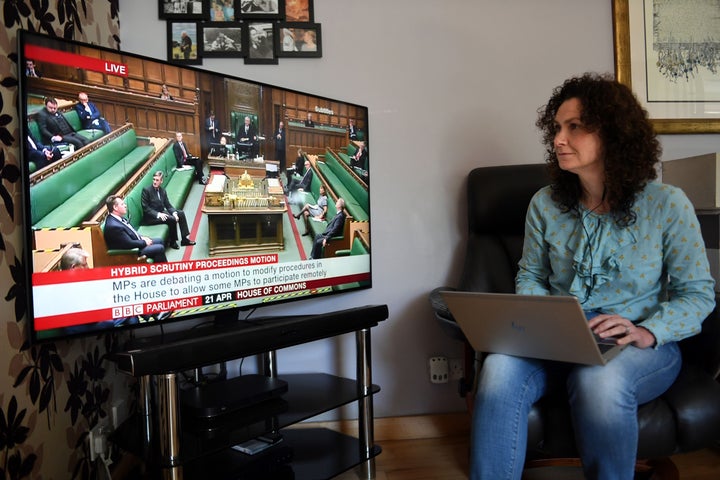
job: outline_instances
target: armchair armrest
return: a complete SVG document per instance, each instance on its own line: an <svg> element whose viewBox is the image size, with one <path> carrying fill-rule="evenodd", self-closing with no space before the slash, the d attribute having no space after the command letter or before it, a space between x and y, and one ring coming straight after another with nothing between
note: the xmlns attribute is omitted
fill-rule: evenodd
<svg viewBox="0 0 720 480"><path fill-rule="evenodd" d="M441 292L446 291L457 291L457 288L448 286L441 286L443 287L438 287L432 290L429 295L429 300L435 314L441 318L454 322L454 319L441 295Z"/></svg>
<svg viewBox="0 0 720 480"><path fill-rule="evenodd" d="M450 337L457 340L465 342L466 339L462 331L454 319L441 295L441 292L446 291L456 291L456 288L447 286L439 287L432 290L429 295L429 300L434 312L435 316L444 332Z"/></svg>

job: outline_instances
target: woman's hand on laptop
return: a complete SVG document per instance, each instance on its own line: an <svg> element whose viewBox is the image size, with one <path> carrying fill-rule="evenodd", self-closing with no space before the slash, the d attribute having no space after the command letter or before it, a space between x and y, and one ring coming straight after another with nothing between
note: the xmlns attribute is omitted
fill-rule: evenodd
<svg viewBox="0 0 720 480"><path fill-rule="evenodd" d="M588 325L594 333L602 338L607 338L611 337L615 338L618 345L632 344L639 348L647 348L655 345L656 340L653 334L645 328L634 325L630 320L615 314L599 314L589 320Z"/></svg>

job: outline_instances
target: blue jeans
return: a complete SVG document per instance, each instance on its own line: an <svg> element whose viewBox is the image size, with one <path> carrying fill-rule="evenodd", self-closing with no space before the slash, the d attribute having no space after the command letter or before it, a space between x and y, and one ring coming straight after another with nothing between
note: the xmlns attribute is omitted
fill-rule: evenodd
<svg viewBox="0 0 720 480"><path fill-rule="evenodd" d="M563 381L567 389L575 437L586 479L633 479L638 439L637 406L660 396L676 379L682 363L679 347L675 342L656 348L640 349L630 345L604 366L587 366L493 354L488 355L480 372L472 422L470 479L521 479L527 443L528 415L533 404L548 391L562 386Z"/></svg>

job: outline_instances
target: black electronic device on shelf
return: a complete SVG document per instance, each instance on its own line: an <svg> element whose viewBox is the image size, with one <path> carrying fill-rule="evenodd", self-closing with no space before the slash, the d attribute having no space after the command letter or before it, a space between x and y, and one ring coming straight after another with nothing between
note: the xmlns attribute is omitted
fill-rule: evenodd
<svg viewBox="0 0 720 480"><path fill-rule="evenodd" d="M229 379L186 388L180 391L180 400L183 414L188 416L205 420L209 420L222 415L226 415L247 407L259 404L278 397L287 392L288 388L287 381L258 374L248 374Z"/></svg>

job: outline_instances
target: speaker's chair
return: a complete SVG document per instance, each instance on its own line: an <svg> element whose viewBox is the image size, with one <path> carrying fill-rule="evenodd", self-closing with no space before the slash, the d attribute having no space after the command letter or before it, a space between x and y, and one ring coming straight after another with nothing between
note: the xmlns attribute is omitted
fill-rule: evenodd
<svg viewBox="0 0 720 480"><path fill-rule="evenodd" d="M525 214L532 195L549 181L544 164L476 168L468 176L468 234L464 264L458 287L440 287L431 292L430 301L438 321L446 333L465 343L467 351L473 351L438 293L442 290L452 290L512 293L523 243ZM720 314L717 309L704 321L701 333L680 342L683 355L683 366L678 378L668 391L655 400L640 406L638 411L639 433L638 459L651 459L638 462L638 470L659 467L653 478L677 478L677 470L667 458L671 455L716 445L720 437L720 384L716 380L720 367ZM555 464L568 464L567 459L578 458L566 394L563 389L548 395L535 404L530 412L526 467L554 463L550 459L564 459ZM472 405L472 385L474 372L469 375L470 381L461 386L461 394L469 393L468 405ZM472 365L481 369L482 352L473 352L476 360Z"/></svg>

